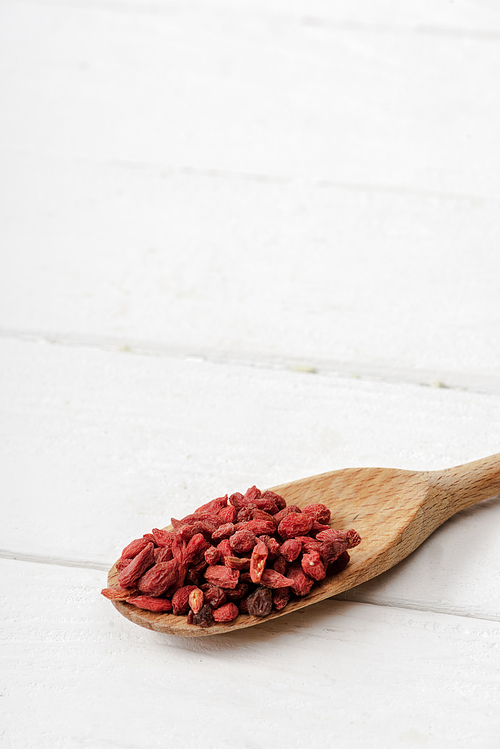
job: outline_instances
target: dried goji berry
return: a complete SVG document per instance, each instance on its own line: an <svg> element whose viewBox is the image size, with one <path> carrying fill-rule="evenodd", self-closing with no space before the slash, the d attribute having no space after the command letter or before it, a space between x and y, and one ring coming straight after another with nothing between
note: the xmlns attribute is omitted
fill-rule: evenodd
<svg viewBox="0 0 500 749"><path fill-rule="evenodd" d="M313 579L305 575L301 566L296 563L289 568L286 576L293 581L290 586L295 594L301 596L307 595L310 591L314 583Z"/></svg>
<svg viewBox="0 0 500 749"><path fill-rule="evenodd" d="M182 615L187 613L189 608L189 597L192 591L196 589L196 585L186 585L181 587L173 594L172 598L173 614L177 616L178 615Z"/></svg>
<svg viewBox="0 0 500 749"><path fill-rule="evenodd" d="M254 533L254 535L272 534L276 531L276 526L274 518L270 520L256 519L252 519L238 524L238 529L247 530Z"/></svg>
<svg viewBox="0 0 500 749"><path fill-rule="evenodd" d="M204 513L212 513L217 514L221 509L227 505L228 500L227 495L223 497L217 498L206 503L200 507L195 510L195 514Z"/></svg>
<svg viewBox="0 0 500 749"><path fill-rule="evenodd" d="M280 548L280 552L283 558L288 562L292 562L297 559L300 554L302 550L302 541L295 539L288 539L282 544Z"/></svg>
<svg viewBox="0 0 500 749"><path fill-rule="evenodd" d="M121 555L121 559L131 559L139 553L150 543L147 539L143 538L138 538L129 543L123 550Z"/></svg>
<svg viewBox="0 0 500 749"><path fill-rule="evenodd" d="M255 485L249 488L248 488L244 495L244 498L251 501L257 499L261 497L261 492Z"/></svg>
<svg viewBox="0 0 500 749"><path fill-rule="evenodd" d="M301 561L302 568L305 574L317 581L324 579L326 575L326 570L319 553L316 551L310 551L312 552L303 554Z"/></svg>
<svg viewBox="0 0 500 749"><path fill-rule="evenodd" d="M286 572L288 567L288 564L284 557L280 556L274 561L273 565L273 569L277 572L281 574L286 576Z"/></svg>
<svg viewBox="0 0 500 749"><path fill-rule="evenodd" d="M228 538L233 535L235 531L235 527L232 521L219 526L212 535L212 541L219 541L223 539Z"/></svg>
<svg viewBox="0 0 500 749"><path fill-rule="evenodd" d="M269 569L265 569L262 574L260 582L265 586L273 589L278 588L288 587L292 584L292 580L273 570Z"/></svg>
<svg viewBox="0 0 500 749"><path fill-rule="evenodd" d="M213 616L211 607L206 603L200 610L196 615L194 612L190 611L188 617L188 622L205 628L210 626L213 622Z"/></svg>
<svg viewBox="0 0 500 749"><path fill-rule="evenodd" d="M223 539L216 547L222 557L229 556L233 556L234 552L229 542L229 539Z"/></svg>
<svg viewBox="0 0 500 749"><path fill-rule="evenodd" d="M339 574L346 567L350 560L350 555L346 550L333 562L328 565L327 570L328 574L333 574L331 575Z"/></svg>
<svg viewBox="0 0 500 749"><path fill-rule="evenodd" d="M253 549L250 561L250 574L252 582L259 583L265 567L268 556L268 547L263 541L258 540Z"/></svg>
<svg viewBox="0 0 500 749"><path fill-rule="evenodd" d="M212 611L213 619L217 622L228 622L233 621L237 617L239 613L239 609L234 603L230 602Z"/></svg>
<svg viewBox="0 0 500 749"><path fill-rule="evenodd" d="M196 587L189 593L189 606L196 615L201 609L204 604L204 595L203 591Z"/></svg>
<svg viewBox="0 0 500 749"><path fill-rule="evenodd" d="M227 597L227 592L228 592L217 586L209 583L205 583L199 586L204 594L205 602L213 608L217 608L221 606L226 603Z"/></svg>
<svg viewBox="0 0 500 749"><path fill-rule="evenodd" d="M217 565L222 558L222 552L217 548L211 546L204 552L204 558L208 565Z"/></svg>
<svg viewBox="0 0 500 749"><path fill-rule="evenodd" d="M347 550L348 546L348 541L338 541L324 541L319 548L319 554L324 564L327 565L333 562Z"/></svg>
<svg viewBox="0 0 500 749"><path fill-rule="evenodd" d="M288 604L290 597L290 589L291 588L287 587L272 590L272 600L274 608L278 611L282 609Z"/></svg>
<svg viewBox="0 0 500 749"><path fill-rule="evenodd" d="M322 524L329 524L331 516L331 512L329 508L325 505L321 503L314 503L306 506L302 509L303 513L311 515L313 519Z"/></svg>
<svg viewBox="0 0 500 749"><path fill-rule="evenodd" d="M290 514L294 513L298 514L302 512L301 508L296 505L288 505L282 509L274 515L275 522L279 524L283 518Z"/></svg>
<svg viewBox="0 0 500 749"><path fill-rule="evenodd" d="M250 558L244 557L228 556L224 556L224 565L232 569L241 570L250 569Z"/></svg>
<svg viewBox="0 0 500 749"><path fill-rule="evenodd" d="M266 616L272 611L272 593L268 588L259 587L246 598L248 613L253 616Z"/></svg>
<svg viewBox="0 0 500 749"><path fill-rule="evenodd" d="M313 519L311 516L300 513L291 513L281 520L278 526L278 531L279 535L286 539L307 534L312 529Z"/></svg>
<svg viewBox="0 0 500 749"><path fill-rule="evenodd" d="M139 579L143 573L151 567L154 563L154 548L153 543L149 542L145 548L136 556L132 560L119 574L118 579L119 585L122 587L130 587L132 583Z"/></svg>
<svg viewBox="0 0 500 749"><path fill-rule="evenodd" d="M231 590L232 589L226 589L226 596L228 601L235 601L240 599L248 594L249 586L245 583L239 582L235 588Z"/></svg>
<svg viewBox="0 0 500 749"><path fill-rule="evenodd" d="M170 531L154 528L152 533L158 546L171 547L175 537L175 533Z"/></svg>
<svg viewBox="0 0 500 749"><path fill-rule="evenodd" d="M173 557L172 551L170 547L164 546L159 546L154 549L154 556L155 564L161 562L170 561Z"/></svg>
<svg viewBox="0 0 500 749"><path fill-rule="evenodd" d="M138 579L137 586L140 592L146 595L153 596L160 596L178 581L178 565L177 560L173 559L167 562L162 562L153 566Z"/></svg>
<svg viewBox="0 0 500 749"><path fill-rule="evenodd" d="M172 603L169 599L147 596L138 596L129 599L127 602L136 606L139 608L155 612L168 613L172 611Z"/></svg>
<svg viewBox="0 0 500 749"><path fill-rule="evenodd" d="M271 490L267 490L262 493L262 499L272 499L277 506L279 510L283 509L286 505L286 500L282 497Z"/></svg>
<svg viewBox="0 0 500 749"><path fill-rule="evenodd" d="M240 572L237 570L232 570L225 566L217 565L213 566L208 566L204 574L206 580L211 583L223 588L228 588L230 589L235 588L238 583Z"/></svg>
<svg viewBox="0 0 500 749"><path fill-rule="evenodd" d="M138 592L133 588L124 588L117 586L105 588L100 591L102 595L110 600L119 600L123 601L135 595Z"/></svg>
<svg viewBox="0 0 500 749"><path fill-rule="evenodd" d="M229 505L222 508L218 513L218 517L222 524L231 523L235 523L237 515L236 507Z"/></svg>
<svg viewBox="0 0 500 749"><path fill-rule="evenodd" d="M197 533L189 541L187 545L185 557L185 562L187 565L196 564L201 560L205 552L210 546L210 544L201 533Z"/></svg>
<svg viewBox="0 0 500 749"><path fill-rule="evenodd" d="M238 553L245 553L253 549L256 541L256 536L251 530L237 530L229 539L229 543L232 550Z"/></svg>

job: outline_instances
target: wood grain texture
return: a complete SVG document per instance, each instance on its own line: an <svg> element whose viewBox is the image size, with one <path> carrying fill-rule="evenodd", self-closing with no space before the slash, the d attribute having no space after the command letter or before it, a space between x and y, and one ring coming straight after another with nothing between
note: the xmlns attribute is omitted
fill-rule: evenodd
<svg viewBox="0 0 500 749"><path fill-rule="evenodd" d="M294 749L312 743L345 741L362 749L424 745L449 749L495 749L500 723L497 709L500 689L494 670L500 645L499 622L329 600L286 617L225 636L190 639L171 637L129 625L97 592L103 575L99 572L0 560L3 628L0 679L3 715L2 740L9 749L44 749L122 748L164 749L165 740L187 749L197 749L202 735L205 747L231 749L235 744L263 749L280 746L284 736Z"/></svg>

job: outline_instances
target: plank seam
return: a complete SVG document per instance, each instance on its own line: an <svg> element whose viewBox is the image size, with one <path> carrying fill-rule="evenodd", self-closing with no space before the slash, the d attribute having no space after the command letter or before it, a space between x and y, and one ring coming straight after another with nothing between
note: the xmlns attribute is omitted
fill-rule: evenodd
<svg viewBox="0 0 500 749"><path fill-rule="evenodd" d="M65 333L0 329L0 339L13 339L20 342L55 345L90 349L105 352L154 357L183 361L195 361L225 366L234 366L313 375L391 384L411 385L419 387L441 388L483 395L500 395L500 381L498 376L478 373L446 372L439 369L418 369L406 367L396 367L313 357L272 356L252 353L237 353L225 351L177 348L145 341L69 334Z"/></svg>

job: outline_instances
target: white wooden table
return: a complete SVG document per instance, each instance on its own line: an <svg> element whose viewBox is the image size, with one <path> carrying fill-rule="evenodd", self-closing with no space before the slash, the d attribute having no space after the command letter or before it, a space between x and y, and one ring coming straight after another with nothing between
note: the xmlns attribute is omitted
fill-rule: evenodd
<svg viewBox="0 0 500 749"><path fill-rule="evenodd" d="M500 4L494 0L339 0L247 0L1 0L0 13L2 116L0 120L0 239L1 599L0 745L8 749L84 749L370 747L498 748L500 744L500 502L495 497L454 517L397 568L341 597L248 630L188 640L160 635L130 624L100 594L109 568L126 542L218 495L257 485L263 488L335 468L373 465L418 469L443 468L500 452Z"/></svg>

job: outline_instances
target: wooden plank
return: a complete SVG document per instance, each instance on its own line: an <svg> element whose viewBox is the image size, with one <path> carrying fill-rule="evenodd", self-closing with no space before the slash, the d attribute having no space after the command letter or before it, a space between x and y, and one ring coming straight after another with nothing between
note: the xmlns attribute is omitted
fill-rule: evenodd
<svg viewBox="0 0 500 749"><path fill-rule="evenodd" d="M417 469L442 468L498 452L500 408L499 397L474 395L448 390L341 380L303 373L262 370L10 341L0 343L3 364L0 387L0 410L3 427L1 482L8 512L0 527L0 547L4 554L71 564L110 566L126 543L154 527L167 526L171 516L181 517L206 500L256 484L263 488L342 467L369 465ZM500 615L497 579L500 572L500 542L495 530L500 520L500 503L489 501L463 512L436 532L415 556L359 594L370 600L455 611L493 619Z"/></svg>
<svg viewBox="0 0 500 749"><path fill-rule="evenodd" d="M261 747L345 743L358 747L438 746L447 748L494 749L500 725L497 708L500 691L495 665L500 641L498 623L351 603L331 601L252 629L195 641L163 636L135 626L124 619L97 593L102 583L102 573L1 560L4 630L2 646L1 695L4 714L2 739L7 747L137 747L147 749L173 744L191 749L199 746L201 736L206 747Z"/></svg>
<svg viewBox="0 0 500 749"><path fill-rule="evenodd" d="M11 103L2 120L1 141L8 150L115 158L262 174L464 193L498 193L496 134L500 115L496 94L496 77L491 72L498 65L500 48L491 31L498 34L498 14L489 9L434 11L393 13L392 5L363 16L367 3L357 13L316 9L303 2L297 15L281 2L277 16L258 6L245 12L231 4L148 5L145 13L135 3L32 4L2 3L2 53L6 70L5 93ZM458 26L478 33L463 37L452 30ZM433 34L442 22L449 33ZM388 22L394 33L379 33Z"/></svg>
<svg viewBox="0 0 500 749"><path fill-rule="evenodd" d="M474 201L358 192L297 182L283 185L210 176L200 177L152 168L141 169L62 159L4 156L2 169L3 267L0 277L0 327L4 334L26 331L67 341L178 355L197 354L204 357L277 366L302 366L346 374L427 383L441 381L448 385L500 392L497 301L499 270L497 200Z"/></svg>

